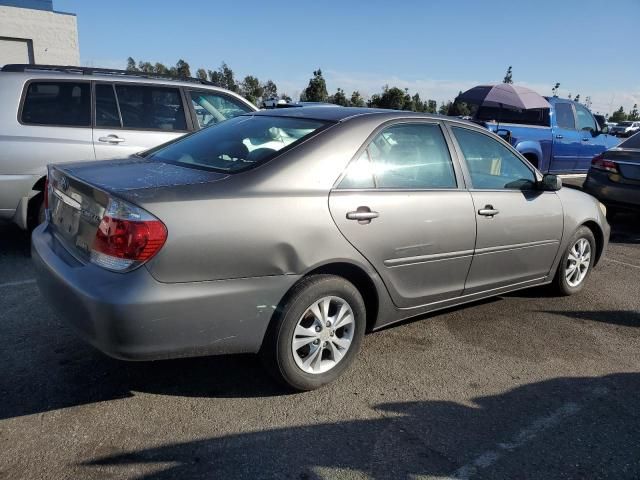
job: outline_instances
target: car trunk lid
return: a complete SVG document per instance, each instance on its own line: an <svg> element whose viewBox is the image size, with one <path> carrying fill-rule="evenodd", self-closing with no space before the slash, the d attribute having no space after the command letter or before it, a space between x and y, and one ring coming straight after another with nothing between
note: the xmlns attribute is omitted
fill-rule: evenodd
<svg viewBox="0 0 640 480"><path fill-rule="evenodd" d="M98 228L111 198L119 198L131 201L134 192L159 190L168 187L214 182L226 178L225 174L188 168L157 161L153 161L136 157L128 160L91 162L50 166L48 180L49 221L54 234L74 256L84 262L88 261Z"/></svg>

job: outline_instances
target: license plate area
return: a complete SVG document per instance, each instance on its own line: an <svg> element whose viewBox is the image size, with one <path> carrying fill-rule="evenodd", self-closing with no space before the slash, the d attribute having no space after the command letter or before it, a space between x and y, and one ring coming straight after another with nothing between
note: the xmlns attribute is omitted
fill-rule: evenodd
<svg viewBox="0 0 640 480"><path fill-rule="evenodd" d="M51 220L58 232L66 238L74 238L78 233L81 215L81 199L75 199L55 188L52 195L54 203L51 210Z"/></svg>

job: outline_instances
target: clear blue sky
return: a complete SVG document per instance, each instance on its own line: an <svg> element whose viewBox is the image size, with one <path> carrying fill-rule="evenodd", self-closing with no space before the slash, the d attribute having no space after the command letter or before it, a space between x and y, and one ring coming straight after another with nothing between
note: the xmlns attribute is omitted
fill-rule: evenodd
<svg viewBox="0 0 640 480"><path fill-rule="evenodd" d="M590 95L594 102L593 109L604 112L622 105L627 109L640 100L640 68L638 42L640 35L640 0L524 1L387 1L369 0L365 2L333 1L199 1L167 2L144 0L89 1L85 0L54 0L54 9L77 14L82 64L123 68L128 55L140 60L173 64L181 57L189 62L193 72L199 67L215 69L225 60L238 76L253 74L262 80L273 79L282 91L294 96L304 88L313 70L322 67L331 94L339 86L349 93L356 88L367 95L377 92L386 83L403 87L439 101L453 98L458 91L480 83L501 81L508 65L513 65L514 81L531 87L543 94L550 94L552 83L560 82L562 95L581 93L582 99Z"/></svg>

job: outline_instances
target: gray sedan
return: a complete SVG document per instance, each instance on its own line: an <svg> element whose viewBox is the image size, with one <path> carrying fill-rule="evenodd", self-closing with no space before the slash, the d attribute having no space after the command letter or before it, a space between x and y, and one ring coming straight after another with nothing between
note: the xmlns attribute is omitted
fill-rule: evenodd
<svg viewBox="0 0 640 480"><path fill-rule="evenodd" d="M572 189L562 189L559 178L538 173L520 154L495 135L468 122L442 117L374 109L312 107L255 112L232 119L126 160L49 166L47 221L33 233L32 247L40 288L58 312L89 342L108 354L121 359L138 360L243 352L260 353L272 375L296 390L314 389L335 379L354 361L365 332L425 313L516 290L551 283L563 296L579 292L606 248L609 236L604 206L591 196Z"/></svg>

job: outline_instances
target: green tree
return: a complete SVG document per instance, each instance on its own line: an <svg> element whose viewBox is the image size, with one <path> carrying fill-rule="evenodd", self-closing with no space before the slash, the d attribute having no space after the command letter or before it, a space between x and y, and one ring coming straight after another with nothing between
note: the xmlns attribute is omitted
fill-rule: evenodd
<svg viewBox="0 0 640 480"><path fill-rule="evenodd" d="M205 69L201 68L199 68L196 72L196 78L201 79L199 80L207 81L208 79L207 71Z"/></svg>
<svg viewBox="0 0 640 480"><path fill-rule="evenodd" d="M138 71L145 73L154 73L154 65L149 62L144 62L140 61L138 64Z"/></svg>
<svg viewBox="0 0 640 480"><path fill-rule="evenodd" d="M352 93L350 101L350 104L355 107L363 107L365 106L365 102L361 95L359 91L358 92L357 90Z"/></svg>
<svg viewBox="0 0 640 480"><path fill-rule="evenodd" d="M208 70L210 80L213 84L222 88L225 88L231 91L238 93L240 89L240 87L236 81L233 70L224 62L223 62L217 71Z"/></svg>
<svg viewBox="0 0 640 480"><path fill-rule="evenodd" d="M369 103L371 107L375 107L379 108L388 109L402 110L404 106L406 92L399 88L384 85L382 94L376 94L372 96Z"/></svg>
<svg viewBox="0 0 640 480"><path fill-rule="evenodd" d="M307 87L300 96L300 101L319 102L325 102L328 98L328 94L325 80L322 75L321 68L313 72L313 78L310 79Z"/></svg>
<svg viewBox="0 0 640 480"><path fill-rule="evenodd" d="M451 103L450 107L446 115L453 116L466 116L470 115L471 111L468 105L464 102L457 100L462 93L461 90L453 103Z"/></svg>
<svg viewBox="0 0 640 480"><path fill-rule="evenodd" d="M509 66L504 77L503 82L503 83L507 84L511 84L513 83L512 72L512 66Z"/></svg>
<svg viewBox="0 0 640 480"><path fill-rule="evenodd" d="M451 109L452 103L453 102L449 101L447 102L443 102L438 110L438 113L442 115L448 115L449 110Z"/></svg>
<svg viewBox="0 0 640 480"><path fill-rule="evenodd" d="M190 67L188 63L182 59L179 59L175 67L175 75L179 78L187 78L191 77Z"/></svg>
<svg viewBox="0 0 640 480"><path fill-rule="evenodd" d="M241 94L251 102L255 104L262 100L264 94L264 90L258 78L251 75L245 77L241 84Z"/></svg>
<svg viewBox="0 0 640 480"><path fill-rule="evenodd" d="M277 87L275 83L271 80L267 80L262 86L263 90L263 99L274 98L276 98L278 94L277 93Z"/></svg>
<svg viewBox="0 0 640 480"><path fill-rule="evenodd" d="M631 121L636 121L640 120L640 114L638 110L638 105L634 104L632 109L630 113L628 115L627 119Z"/></svg>
<svg viewBox="0 0 640 480"><path fill-rule="evenodd" d="M328 101L331 103L342 106L349 106L349 101L346 96L344 92L341 88L337 88L337 90L335 94L330 97Z"/></svg>
<svg viewBox="0 0 640 480"><path fill-rule="evenodd" d="M426 109L424 110L428 113L435 114L438 112L437 106L437 102L435 100L429 99L426 104Z"/></svg>
<svg viewBox="0 0 640 480"><path fill-rule="evenodd" d="M153 69L154 73L162 75L167 75L170 73L169 69L163 64L158 62L154 65Z"/></svg>
<svg viewBox="0 0 640 480"><path fill-rule="evenodd" d="M627 120L627 116L622 106L620 106L620 108L612 114L608 119L612 122L619 122Z"/></svg>
<svg viewBox="0 0 640 480"><path fill-rule="evenodd" d="M421 100L419 93L415 93L412 98L413 106L413 111L419 112L423 112L427 110L426 109L427 104Z"/></svg>
<svg viewBox="0 0 640 480"><path fill-rule="evenodd" d="M128 57L127 61L127 65L126 70L129 71L134 71L134 72L138 70L135 60L131 57Z"/></svg>

